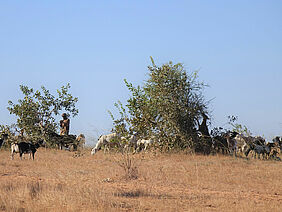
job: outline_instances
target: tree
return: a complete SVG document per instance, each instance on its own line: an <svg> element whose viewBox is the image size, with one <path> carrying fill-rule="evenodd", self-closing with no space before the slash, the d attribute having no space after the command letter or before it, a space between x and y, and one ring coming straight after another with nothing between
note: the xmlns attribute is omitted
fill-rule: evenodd
<svg viewBox="0 0 282 212"><path fill-rule="evenodd" d="M75 106L75 105L79 98L73 97L69 92L70 86L68 83L66 86L62 86L60 90L57 90L57 98L53 95L43 86L41 86L41 91L39 90L36 91L32 88L27 87L29 86L20 85L20 89L24 96L23 99L18 100L18 104L15 104L11 101L8 102L9 106L8 109L10 113L18 116L16 125L21 129L23 129L27 135L33 138L43 137L42 131L47 131L56 132L58 128L58 125L55 117L62 111L70 113L73 117L77 115L78 111Z"/></svg>
<svg viewBox="0 0 282 212"><path fill-rule="evenodd" d="M174 64L170 62L160 67L156 66L152 58L152 66L148 67L149 72L148 74L149 78L145 81L144 85L135 87L130 83L124 80L127 87L131 93L131 97L127 101L127 111L120 102L116 105L121 115L121 119L114 119L115 130L118 131L122 128L130 133L137 133L141 137L156 137L160 141L161 147L166 149L179 148L195 148L198 142L196 134L199 122L203 113L208 114L207 109L207 103L204 99L202 91L206 85L198 80L198 76L197 72L187 73L182 64L178 63Z"/></svg>

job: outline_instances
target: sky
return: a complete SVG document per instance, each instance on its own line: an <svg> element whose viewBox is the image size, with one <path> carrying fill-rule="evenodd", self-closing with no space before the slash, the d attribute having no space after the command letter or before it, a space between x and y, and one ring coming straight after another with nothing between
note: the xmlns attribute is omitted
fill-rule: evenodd
<svg viewBox="0 0 282 212"><path fill-rule="evenodd" d="M18 85L26 85L37 90L43 85L54 94L62 86L70 82L72 95L78 98L79 115L71 119L70 134L85 134L89 145L94 145L95 139L101 134L110 132L113 123L107 111L115 111L114 103L119 100L125 104L130 94L122 80L126 79L134 85L142 85L147 78L148 67L151 63L150 56L154 58L155 63L160 66L170 61L183 64L187 72L199 70L199 79L210 86L203 91L207 100L211 100L209 107L212 115L210 128L214 126L227 127L227 115L237 115L239 123L248 127L254 135L260 135L269 139L282 133L282 0L232 0L228 1L188 0L158 0L126 1L122 0L88 1L52 1L17 1L0 1L0 73L1 77L0 90L0 124L11 124L16 122L16 117L9 114L7 108L9 99L16 103L22 96Z"/></svg>

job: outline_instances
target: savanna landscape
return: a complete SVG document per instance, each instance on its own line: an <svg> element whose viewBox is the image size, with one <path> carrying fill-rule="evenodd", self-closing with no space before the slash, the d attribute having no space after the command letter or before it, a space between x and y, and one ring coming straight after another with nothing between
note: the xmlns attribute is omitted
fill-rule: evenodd
<svg viewBox="0 0 282 212"><path fill-rule="evenodd" d="M17 154L14 160L10 160L10 150L0 150L0 211L142 211L282 211L282 184L281 179L282 167L279 161L260 160L220 155L213 155L205 156L186 152L170 153L162 153L158 151L144 152L136 154L106 153L98 152L95 156L90 155L90 149L85 149L77 152L73 152L51 149L39 148L34 161L27 158L20 160Z"/></svg>
<svg viewBox="0 0 282 212"><path fill-rule="evenodd" d="M207 212L282 212L282 206L282 59L282 1L196 1L190 0L160 1L88 1L0 1L0 71L1 75L0 90L0 212L109 212L114 211Z"/></svg>
<svg viewBox="0 0 282 212"><path fill-rule="evenodd" d="M271 142L260 136L254 136L246 126L237 122L238 116L228 116L228 128L218 127L210 128L210 116L209 104L202 92L206 85L199 80L198 72L187 72L181 63L174 64L171 62L158 66L151 57L152 65L148 67L149 77L143 86L134 86L126 80L124 81L131 95L124 105L120 100L115 105L118 114L108 111L113 122L110 134L103 134L94 142L95 147L91 149L85 143L87 139L83 134L77 136L70 133L70 117L78 116L79 111L77 107L78 97L74 97L70 92L70 84L61 87L55 95L43 86L38 90L20 84L20 88L24 97L16 102L8 101L10 114L17 116L16 124L8 125L0 125L1 136L0 167L0 211L15 211L19 212L32 211L278 211L282 211L281 151L282 137L277 135ZM36 157L29 159L27 153ZM63 120L57 119L60 114Z"/></svg>

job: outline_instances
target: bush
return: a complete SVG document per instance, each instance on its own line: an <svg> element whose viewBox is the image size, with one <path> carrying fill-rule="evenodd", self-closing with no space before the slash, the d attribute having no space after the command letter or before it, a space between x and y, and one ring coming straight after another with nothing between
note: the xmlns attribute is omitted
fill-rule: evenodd
<svg viewBox="0 0 282 212"><path fill-rule="evenodd" d="M149 78L145 81L144 85L135 87L124 79L125 83L131 94L130 98L127 100L126 109L120 101L115 105L118 109L121 116L118 120L110 113L114 122L115 131L124 135L138 133L138 137L147 138L155 137L159 141L161 150L179 149L190 148L195 149L198 145L200 141L197 135L198 122L202 118L202 114L208 114L207 109L207 103L204 99L202 91L206 85L198 80L198 72L187 73L182 64L174 64L170 62L159 67L155 65L152 57L152 65L148 67L148 74Z"/></svg>

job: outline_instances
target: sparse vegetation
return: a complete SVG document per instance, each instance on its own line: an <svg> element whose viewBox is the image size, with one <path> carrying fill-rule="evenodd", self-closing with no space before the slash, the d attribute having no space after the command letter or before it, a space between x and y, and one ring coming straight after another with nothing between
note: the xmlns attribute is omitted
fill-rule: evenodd
<svg viewBox="0 0 282 212"><path fill-rule="evenodd" d="M122 152L122 157L119 157L118 161L117 159L116 161L119 166L123 169L124 173L124 178L127 179L137 179L138 177L138 165L136 159L137 158L134 158L133 154L128 152L124 152L123 154Z"/></svg>
<svg viewBox="0 0 282 212"><path fill-rule="evenodd" d="M138 160L138 179L130 180L124 178L124 169L116 164L116 160L123 161L125 156L120 153L104 154L100 151L93 157L89 154L90 150L82 150L82 156L74 158L71 152L48 149L39 149L37 160L33 161L28 159L21 160L17 157L13 161L9 159L10 151L0 150L0 211L125 211L236 211L282 211L282 192L281 173L282 169L281 162L271 161L264 161L252 159L247 160L221 155L208 156L180 153L175 154L157 153L153 154L147 153L134 155L134 162Z"/></svg>

